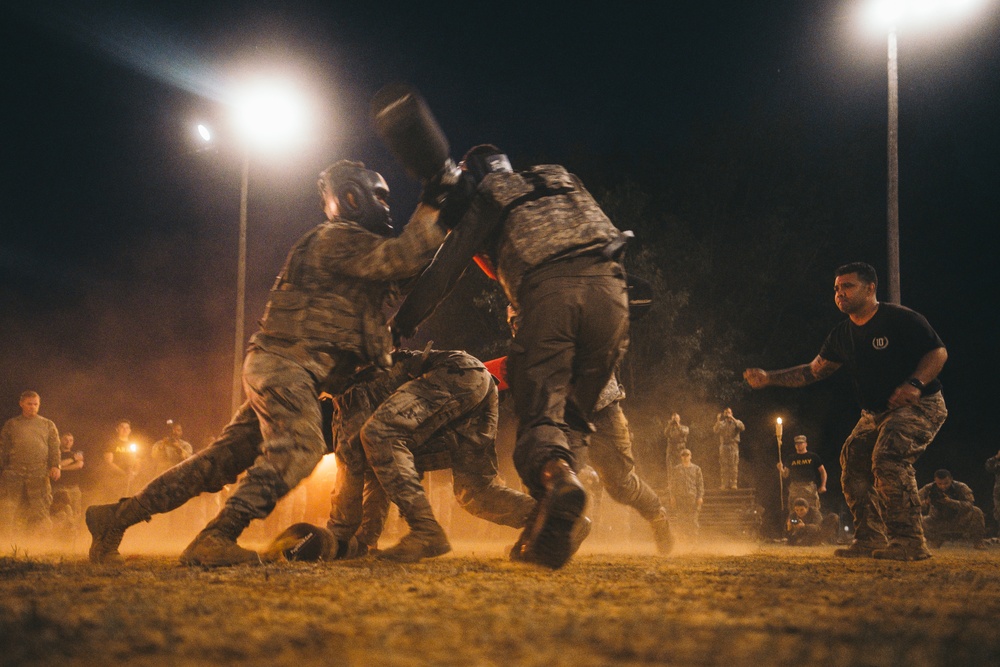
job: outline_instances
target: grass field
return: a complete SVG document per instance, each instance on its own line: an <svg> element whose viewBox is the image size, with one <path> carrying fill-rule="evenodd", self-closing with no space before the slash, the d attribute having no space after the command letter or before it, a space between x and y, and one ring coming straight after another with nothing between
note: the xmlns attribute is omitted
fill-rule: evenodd
<svg viewBox="0 0 1000 667"><path fill-rule="evenodd" d="M451 555L406 567L373 560L311 564L300 563L207 570L178 566L175 555L130 555L121 566L94 566L80 553L8 552L0 561L0 664L105 665L644 665L1000 665L1000 552L945 546L931 560L915 563L834 559L831 547L791 548L784 545L731 544L681 552L665 559L650 552L628 553L587 545L564 569L553 572L507 561L503 543L459 544Z"/></svg>

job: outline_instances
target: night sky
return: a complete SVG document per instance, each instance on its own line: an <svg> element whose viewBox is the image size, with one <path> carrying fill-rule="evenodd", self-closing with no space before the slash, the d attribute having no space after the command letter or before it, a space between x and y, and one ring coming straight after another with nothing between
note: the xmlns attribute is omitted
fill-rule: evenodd
<svg viewBox="0 0 1000 667"><path fill-rule="evenodd" d="M580 155L612 166L634 179L714 127L753 123L762 114L806 128L817 161L827 147L870 137L871 219L885 223L886 34L863 21L865 1L797 1L699 3L696 9L607 3L263 2L34 2L0 9L0 53L4 62L0 194L0 400L4 417L16 414L18 393L29 387L42 393L42 412L95 452L123 415L150 441L164 435L166 419L180 419L196 447L225 424L229 412L241 147L230 124L233 87L256 71L279 75L303 91L311 105L308 138L281 151L250 153L247 336L262 311L267 291L291 243L322 218L315 186L316 174L342 156L363 160L387 175L397 218L405 218L419 191L379 143L367 121L369 100L381 86L398 79L420 87L450 139L456 158L471 144L489 140L505 148L517 168L540 158L574 168ZM952 417L939 439L955 450L956 477L968 477L981 501L989 496L982 460L995 452L998 363L996 299L1000 88L1000 12L995 1L983 0L969 16L900 30L900 218L903 303L927 315L952 353L943 377ZM201 149L193 127L203 121L217 130L215 148ZM833 312L830 283L812 286ZM865 258L884 271L884 246ZM773 365L793 365L810 359L774 359ZM817 348L826 331L808 331ZM838 449L832 441L823 453L831 459Z"/></svg>

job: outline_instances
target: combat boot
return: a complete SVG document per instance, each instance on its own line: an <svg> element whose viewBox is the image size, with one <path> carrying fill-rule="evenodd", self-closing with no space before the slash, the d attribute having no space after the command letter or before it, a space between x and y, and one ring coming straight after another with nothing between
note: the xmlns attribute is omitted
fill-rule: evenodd
<svg viewBox="0 0 1000 667"><path fill-rule="evenodd" d="M855 541L847 547L834 549L833 556L841 558L867 558L872 557L875 548Z"/></svg>
<svg viewBox="0 0 1000 667"><path fill-rule="evenodd" d="M85 513L85 521L92 538L92 543L89 549L89 560L94 563L120 562L122 558L118 550L127 528L142 521L148 521L152 516L135 498L123 498L116 503L90 506Z"/></svg>
<svg viewBox="0 0 1000 667"><path fill-rule="evenodd" d="M874 559L905 561L917 561L929 559L932 555L925 545L913 546L908 546L895 542L889 544L887 548L873 550L871 555Z"/></svg>
<svg viewBox="0 0 1000 667"><path fill-rule="evenodd" d="M440 556L452 551L446 533L432 516L411 523L409 532L395 545L377 553L377 558L387 560L404 563L413 563L425 558Z"/></svg>
<svg viewBox="0 0 1000 667"><path fill-rule="evenodd" d="M587 499L586 491L567 461L560 459L552 459L546 463L542 471L541 480L546 489L545 495L539 503L537 515L533 523L526 528L526 534L522 536L520 554L522 560L554 569L562 567L574 553L573 530L585 507Z"/></svg>
<svg viewBox="0 0 1000 667"><path fill-rule="evenodd" d="M216 518L201 531L182 553L179 561L185 565L198 565L210 567L228 566L243 564L261 564L261 559L256 552L242 548L235 541L249 523L249 519L226 506Z"/></svg>
<svg viewBox="0 0 1000 667"><path fill-rule="evenodd" d="M570 546L571 556L576 554L592 531L593 523L589 517L582 515L575 525L570 540ZM523 530L518 539L509 552L509 556L512 561L525 562L524 555L528 534L533 526L535 519L537 515L533 512L529 517L528 521L529 527Z"/></svg>
<svg viewBox="0 0 1000 667"><path fill-rule="evenodd" d="M658 552L662 555L668 555L673 550L674 544L674 540L667 516L666 509L661 507L659 515L649 522L653 532L654 538Z"/></svg>

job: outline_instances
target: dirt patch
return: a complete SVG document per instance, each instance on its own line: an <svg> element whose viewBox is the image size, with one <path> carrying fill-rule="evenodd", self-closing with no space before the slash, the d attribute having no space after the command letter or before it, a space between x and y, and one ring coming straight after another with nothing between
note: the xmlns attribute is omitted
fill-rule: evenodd
<svg viewBox="0 0 1000 667"><path fill-rule="evenodd" d="M291 564L209 570L180 567L173 556L132 556L122 566L93 566L80 554L9 555L0 559L0 664L100 664L421 665L608 665L823 664L894 665L993 664L1000 662L1000 594L1000 553L945 546L929 561L910 563L834 559L831 546L796 549L781 545L737 545L662 558L650 553L582 553L561 571L551 572L509 562L500 544L460 545L452 555L405 567L368 560L343 563Z"/></svg>

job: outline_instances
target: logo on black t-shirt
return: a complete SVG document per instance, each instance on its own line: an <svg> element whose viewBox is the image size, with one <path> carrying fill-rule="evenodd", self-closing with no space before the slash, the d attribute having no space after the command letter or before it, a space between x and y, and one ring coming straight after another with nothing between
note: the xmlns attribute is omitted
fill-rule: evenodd
<svg viewBox="0 0 1000 667"><path fill-rule="evenodd" d="M886 349L889 345L889 341L887 337L881 336L873 338L872 343L873 348L877 350L882 350Z"/></svg>

